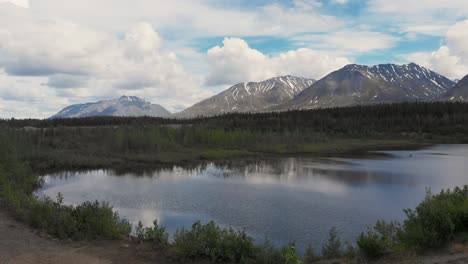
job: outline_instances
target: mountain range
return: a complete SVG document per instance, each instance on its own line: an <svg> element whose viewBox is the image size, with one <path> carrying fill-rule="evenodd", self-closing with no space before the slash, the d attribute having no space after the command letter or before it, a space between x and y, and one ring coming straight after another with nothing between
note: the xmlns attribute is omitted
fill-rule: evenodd
<svg viewBox="0 0 468 264"><path fill-rule="evenodd" d="M101 115L122 116L147 116L185 118L190 118L200 116L210 116L233 112L255 112L282 111L300 109L312 109L330 107L339 107L366 104L412 102L418 101L422 102L443 100L456 101L468 101L468 75L457 83L437 73L413 63L401 65L389 64L370 66L351 64L329 74L318 81L301 77L290 76L290 75L272 78L261 82L253 82L239 83L216 95L202 101L178 113L172 114L161 106L156 104L152 104L134 96L123 96L117 99L69 106L51 118L82 117Z"/></svg>
<svg viewBox="0 0 468 264"><path fill-rule="evenodd" d="M72 118L96 116L126 116L131 117L140 116L163 117L167 117L171 115L171 113L163 107L157 104L152 104L140 98L133 96L123 96L117 99L100 101L98 102L72 105L65 108L50 118Z"/></svg>

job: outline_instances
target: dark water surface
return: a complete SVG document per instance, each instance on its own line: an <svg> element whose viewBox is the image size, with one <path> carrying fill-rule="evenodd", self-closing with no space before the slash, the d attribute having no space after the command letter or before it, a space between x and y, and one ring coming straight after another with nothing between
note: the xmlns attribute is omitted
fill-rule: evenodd
<svg viewBox="0 0 468 264"><path fill-rule="evenodd" d="M402 209L415 207L424 197L426 188L430 187L434 192L447 188L468 184L468 145L441 145L417 151L385 151L392 157L370 158L282 158L259 161L234 161L227 164L208 164L187 168L177 166L144 173L119 173L109 170L99 170L83 172L63 172L45 176L45 184L38 194L55 197L59 191L63 194L67 204L77 204L87 200L109 201L119 213L133 223L142 222L149 226L155 218L172 233L179 227L188 227L197 220L204 222L212 220L224 227L230 226L247 232L259 241L267 237L276 245L284 245L294 240L301 250L309 243L318 248L326 238L329 228L336 226L343 238L353 241L366 226L374 224L378 219L401 220L404 216Z"/></svg>

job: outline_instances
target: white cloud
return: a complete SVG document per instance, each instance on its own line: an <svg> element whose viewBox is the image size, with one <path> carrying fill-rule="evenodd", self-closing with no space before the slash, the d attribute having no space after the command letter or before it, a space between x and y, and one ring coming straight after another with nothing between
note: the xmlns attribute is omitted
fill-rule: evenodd
<svg viewBox="0 0 468 264"><path fill-rule="evenodd" d="M421 52L403 55L408 60L414 61L446 76L453 79L457 78L461 78L468 74L468 19L455 24L446 32L446 45L440 47L437 51L431 52Z"/></svg>
<svg viewBox="0 0 468 264"><path fill-rule="evenodd" d="M340 4L345 4L350 0L333 0L333 2Z"/></svg>
<svg viewBox="0 0 468 264"><path fill-rule="evenodd" d="M257 6L253 8L233 8L220 1L206 0L173 0L169 3L165 0L140 0L132 2L125 0L86 0L74 1L52 0L37 0L30 6L34 11L44 16L51 17L58 16L67 18L95 28L104 28L113 32L117 32L137 21L143 20L178 35L180 38L216 36L256 36L261 35L276 36L280 35L287 36L303 32L324 32L344 25L344 21L333 16L321 14L317 9L321 4L319 0L294 0L292 6L287 6L276 2L262 6Z"/></svg>
<svg viewBox="0 0 468 264"><path fill-rule="evenodd" d="M67 103L67 99L55 96L54 90L47 86L41 84L48 80L46 77L31 77L11 76L0 70L0 118L9 118L13 117L22 118L43 118L45 113L53 113L57 105L63 105Z"/></svg>
<svg viewBox="0 0 468 264"><path fill-rule="evenodd" d="M427 22L429 23L414 22L408 23L402 23L400 27L401 32L402 32L414 35L421 34L433 36L443 36L445 35L447 31L453 23L452 22L444 21L439 21L436 25L436 23Z"/></svg>
<svg viewBox="0 0 468 264"><path fill-rule="evenodd" d="M452 12L452 15L456 16L460 16L468 14L468 2L465 0L452 0L448 1L434 0L394 0L390 1L386 0L369 0L368 5L371 10L376 12L383 13L399 14L403 15L407 14L418 15L432 15L435 13L448 12Z"/></svg>
<svg viewBox="0 0 468 264"><path fill-rule="evenodd" d="M20 7L27 8L29 8L30 4L29 6L29 1L27 0L0 0L0 4L5 3L11 3Z"/></svg>
<svg viewBox="0 0 468 264"><path fill-rule="evenodd" d="M202 90L198 82L186 72L184 67L175 54L162 48L164 44L159 35L147 22L138 24L121 38L110 34L92 30L67 21L56 19L41 19L32 15L29 9L20 10L12 6L0 6L0 67L6 74L27 80L36 76L45 79L39 84L28 86L31 95L45 87L51 88L47 96L51 97L55 96L69 98L68 102L117 97L124 94L141 96L172 109L181 105L189 105L210 95L210 91ZM9 83L8 90L2 84L1 98L15 98L21 101L21 91L16 83ZM44 115L49 113L44 111Z"/></svg>
<svg viewBox="0 0 468 264"><path fill-rule="evenodd" d="M390 48L394 46L399 39L393 36L378 32L364 31L339 31L326 34L304 35L293 38L299 45L328 50L338 50L344 53L361 53Z"/></svg>
<svg viewBox="0 0 468 264"><path fill-rule="evenodd" d="M350 63L347 58L331 55L321 51L317 51L309 49L300 49L278 54L274 56L269 56L264 54L257 50L250 48L248 44L243 40L238 38L226 38L223 42L223 47L217 46L208 51L208 58L210 67L210 71L206 80L207 85L221 85L225 84L230 85L240 82L249 81L261 81L276 76L289 74L319 79L330 72Z"/></svg>
<svg viewBox="0 0 468 264"><path fill-rule="evenodd" d="M390 21L404 32L410 32L438 36L442 36L446 32L450 25L454 23L460 19L468 16L468 1L464 0L451 0L447 1L437 0L394 0L390 1L386 0L369 0L367 3L368 11L376 17L382 20Z"/></svg>

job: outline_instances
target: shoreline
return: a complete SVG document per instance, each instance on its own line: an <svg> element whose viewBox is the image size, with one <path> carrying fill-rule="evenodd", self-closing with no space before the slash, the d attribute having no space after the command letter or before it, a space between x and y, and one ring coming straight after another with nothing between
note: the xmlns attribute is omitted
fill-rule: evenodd
<svg viewBox="0 0 468 264"><path fill-rule="evenodd" d="M462 142L428 141L392 140L355 140L350 143L346 140L338 140L327 143L310 144L291 150L253 151L214 149L208 149L196 151L194 149L184 153L177 153L176 158L171 159L154 157L147 155L143 157L114 156L101 159L98 163L90 164L83 163L71 164L66 163L59 165L53 161L44 167L37 166L33 160L31 164L33 172L39 175L46 173L74 170L79 171L109 169L124 171L133 170L142 170L142 171L176 166L187 167L210 163L223 163L248 159L253 161L269 159L302 157L321 158L337 157L342 158L365 157L387 157L390 155L383 153L377 153L381 151L406 150L419 150L432 146L442 144L463 144ZM169 155L174 154L171 152L159 154L162 155L167 154ZM84 156L74 154L79 158ZM99 156L93 158L99 158Z"/></svg>

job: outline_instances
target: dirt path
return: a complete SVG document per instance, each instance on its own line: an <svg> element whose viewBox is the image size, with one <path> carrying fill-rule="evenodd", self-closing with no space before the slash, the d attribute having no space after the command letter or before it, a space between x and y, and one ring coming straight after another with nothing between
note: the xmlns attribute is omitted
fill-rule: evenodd
<svg viewBox="0 0 468 264"><path fill-rule="evenodd" d="M0 209L0 264L9 263L20 264L26 264L67 263L71 264L124 263L153 263L166 264L167 262L157 261L159 262L145 260L143 257L137 255L136 244L129 243L128 241L108 241L82 242L61 241L52 239L38 233L11 218L3 209Z"/></svg>

